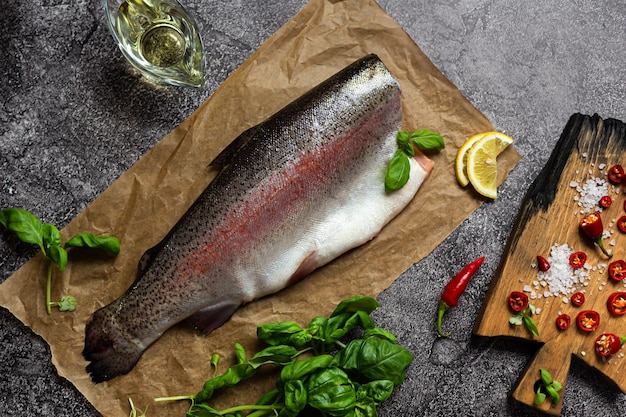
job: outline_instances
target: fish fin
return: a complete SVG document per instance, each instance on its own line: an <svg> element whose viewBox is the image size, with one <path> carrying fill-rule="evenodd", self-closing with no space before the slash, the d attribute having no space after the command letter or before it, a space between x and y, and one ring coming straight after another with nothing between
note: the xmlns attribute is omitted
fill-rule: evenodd
<svg viewBox="0 0 626 417"><path fill-rule="evenodd" d="M188 318L187 321L195 328L206 334L222 326L234 313L240 306L240 304L228 302L210 306L198 311Z"/></svg>
<svg viewBox="0 0 626 417"><path fill-rule="evenodd" d="M217 155L209 165L210 167L217 166L224 166L230 164L232 160L234 160L242 148L246 146L246 144L250 142L251 139L255 137L256 132L259 128L257 125L243 132L236 138Z"/></svg>
<svg viewBox="0 0 626 417"><path fill-rule="evenodd" d="M86 328L85 346L83 352L83 357L91 363L86 368L93 382L98 383L106 381L129 372L134 366L145 349L143 345L131 339L121 331L114 321L110 319L107 307L97 311L87 323Z"/></svg>

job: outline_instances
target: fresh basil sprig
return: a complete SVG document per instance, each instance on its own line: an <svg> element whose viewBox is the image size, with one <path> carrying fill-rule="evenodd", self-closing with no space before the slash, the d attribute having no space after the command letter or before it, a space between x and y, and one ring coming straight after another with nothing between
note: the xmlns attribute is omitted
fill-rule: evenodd
<svg viewBox="0 0 626 417"><path fill-rule="evenodd" d="M390 161L385 178L385 187L388 192L396 191L404 186L408 181L410 174L410 164L409 159L415 155L415 148L426 151L436 150L438 151L445 148L445 143L443 137L439 134L430 130L422 129L411 133L407 131L398 131L396 139L398 148Z"/></svg>
<svg viewBox="0 0 626 417"><path fill-rule="evenodd" d="M67 249L75 247L102 249L116 255L120 250L120 243L117 238L110 236L97 236L87 233L79 233L62 245L60 230L53 225L42 221L27 210L16 208L8 208L0 211L0 224L13 233L23 242L37 245L48 262L46 288L46 312L51 315L51 308L56 306L61 311L74 311L77 304L76 299L69 295L63 297L58 301L51 301L52 264L56 265L62 273L66 268L68 260Z"/></svg>
<svg viewBox="0 0 626 417"><path fill-rule="evenodd" d="M237 363L229 368L225 372L206 381L202 390L193 395L158 398L154 401L190 400L191 405L186 415L191 417L239 416L244 412L249 412L248 416L262 417L277 416L295 417L301 415L332 415L377 416L376 407L390 396L394 387L404 382L406 369L413 360L413 355L397 343L395 338L389 331L376 327L369 314L380 305L372 297L356 296L341 302L329 317L315 317L306 328L292 322L281 322L262 325L257 328L257 336L269 346L247 359L243 346L235 344ZM256 404L236 406L220 411L213 408L207 403L218 388L231 387L257 374L263 365L272 365L280 368L281 372L274 389L262 396ZM346 345L340 340L357 327L365 330L361 338L353 339Z"/></svg>
<svg viewBox="0 0 626 417"><path fill-rule="evenodd" d="M538 406L543 404L547 396L551 397L552 407L556 407L560 401L560 396L559 392L562 388L562 384L558 381L554 380L547 369L539 368L540 378L535 385L535 391L534 404Z"/></svg>

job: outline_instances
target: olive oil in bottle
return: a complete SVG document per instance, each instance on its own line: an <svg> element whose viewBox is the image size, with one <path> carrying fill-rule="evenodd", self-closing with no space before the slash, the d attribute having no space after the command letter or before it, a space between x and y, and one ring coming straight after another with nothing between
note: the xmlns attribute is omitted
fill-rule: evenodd
<svg viewBox="0 0 626 417"><path fill-rule="evenodd" d="M201 87L205 80L204 52L195 22L178 1L174 0L127 0L119 3L114 23L110 11L108 14L110 27L119 43L122 51L129 61L146 76L154 81L178 85ZM104 0L111 7L112 0Z"/></svg>

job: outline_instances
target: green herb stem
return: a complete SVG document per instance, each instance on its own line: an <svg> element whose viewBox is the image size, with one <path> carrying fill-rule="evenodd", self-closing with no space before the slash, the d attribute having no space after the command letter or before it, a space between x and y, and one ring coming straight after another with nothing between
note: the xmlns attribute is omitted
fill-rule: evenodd
<svg viewBox="0 0 626 417"><path fill-rule="evenodd" d="M49 261L48 264L47 272L46 291L46 306L47 314L50 315L52 306L51 299L51 292L52 270L52 262Z"/></svg>
<svg viewBox="0 0 626 417"><path fill-rule="evenodd" d="M175 401L188 400L192 401L195 399L195 395L182 395L178 396L163 397L155 398L154 401L156 402Z"/></svg>

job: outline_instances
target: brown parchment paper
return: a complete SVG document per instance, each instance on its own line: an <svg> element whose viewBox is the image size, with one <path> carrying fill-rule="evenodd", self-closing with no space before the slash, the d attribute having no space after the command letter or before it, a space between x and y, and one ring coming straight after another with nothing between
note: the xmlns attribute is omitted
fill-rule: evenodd
<svg viewBox="0 0 626 417"><path fill-rule="evenodd" d="M462 96L452 83L441 74L404 31L372 0L312 0L241 65L206 102L153 148L62 230L64 240L81 231L119 236L123 252L115 258L72 253L67 271L54 277L53 294L73 293L80 302L76 312L46 314L44 307L45 265L40 255L33 258L0 286L0 303L50 344L53 362L60 375L70 380L104 416L127 416L129 396L140 409L149 404L149 415L183 416L189 403L152 403L154 397L196 393L211 372L209 360L213 353L222 354L221 370L232 364L233 344L238 341L251 351L257 349L255 331L257 324L290 319L305 325L316 315L328 315L340 300L356 294L375 296L388 287L407 268L428 254L484 201L474 191L457 186L454 173L454 160L458 147L472 134L493 129L489 121ZM405 130L427 128L440 132L446 139L447 149L433 156L436 166L414 200L377 238L318 270L295 286L241 308L228 323L206 337L183 325L175 326L150 347L130 374L96 385L89 380L82 355L85 323L91 313L120 295L135 278L136 266L141 254L162 239L215 174L207 168L210 161L243 130L264 120L292 100L358 58L376 52L401 84ZM272 377L244 384L216 397L216 407L253 402L273 384ZM498 159L500 183L519 160L519 155L511 146Z"/></svg>

